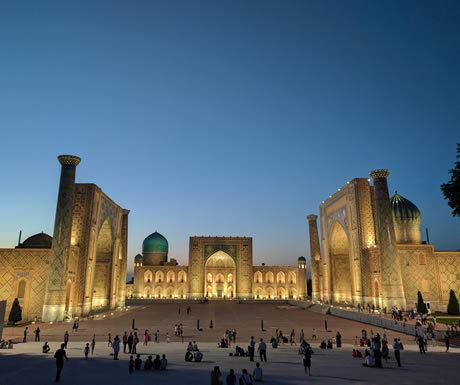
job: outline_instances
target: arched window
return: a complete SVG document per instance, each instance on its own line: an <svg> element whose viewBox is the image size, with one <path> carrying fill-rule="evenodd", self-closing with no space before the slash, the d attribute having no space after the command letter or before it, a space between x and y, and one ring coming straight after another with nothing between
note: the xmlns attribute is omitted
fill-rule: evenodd
<svg viewBox="0 0 460 385"><path fill-rule="evenodd" d="M186 271L179 271L178 276L178 282L182 283L187 282L187 276L185 272Z"/></svg>
<svg viewBox="0 0 460 385"><path fill-rule="evenodd" d="M291 271L288 276L288 280L289 284L296 284L296 276L295 272L293 272Z"/></svg>
<svg viewBox="0 0 460 385"><path fill-rule="evenodd" d="M218 283L224 283L224 278L223 274L220 273L216 275L215 282Z"/></svg>
<svg viewBox="0 0 460 385"><path fill-rule="evenodd" d="M269 283L273 283L274 281L274 276L273 272L270 271L266 273L265 278L266 282Z"/></svg>
<svg viewBox="0 0 460 385"><path fill-rule="evenodd" d="M230 272L227 276L227 283L232 283L233 281L233 276Z"/></svg>
<svg viewBox="0 0 460 385"><path fill-rule="evenodd" d="M164 280L164 275L163 271L159 270L161 271L157 271L155 275L155 282L158 283L162 283Z"/></svg>
<svg viewBox="0 0 460 385"><path fill-rule="evenodd" d="M263 277L261 272L260 271L256 271L254 274L254 282L257 283L262 283L263 281Z"/></svg>
<svg viewBox="0 0 460 385"><path fill-rule="evenodd" d="M153 278L153 275L151 271L149 270L148 270L144 272L144 282L148 283L152 282Z"/></svg>
<svg viewBox="0 0 460 385"><path fill-rule="evenodd" d="M167 281L168 283L172 283L175 282L175 275L174 271L168 271L167 276Z"/></svg>
<svg viewBox="0 0 460 385"><path fill-rule="evenodd" d="M281 272L278 272L276 277L278 278L276 279L278 284L285 284L285 276L284 272L280 271Z"/></svg>
<svg viewBox="0 0 460 385"><path fill-rule="evenodd" d="M208 283L212 283L213 281L213 277L211 273L208 273L207 276L207 281Z"/></svg>

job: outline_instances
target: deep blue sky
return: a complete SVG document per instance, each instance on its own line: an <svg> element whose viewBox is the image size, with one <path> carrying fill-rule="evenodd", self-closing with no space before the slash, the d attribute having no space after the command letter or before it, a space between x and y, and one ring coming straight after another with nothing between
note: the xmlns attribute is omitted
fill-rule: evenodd
<svg viewBox="0 0 460 385"><path fill-rule="evenodd" d="M59 174L58 153L73 153L82 157L77 176L78 181L96 183L118 203L131 210L129 246L130 258L140 251L143 238L157 229L170 241L170 256L187 262L189 235L253 235L255 262L294 264L299 255L309 255L306 214L318 212L319 202L354 177L366 177L372 168L390 168L390 187L417 204L430 231L432 241L440 249L460 249L460 219L452 218L438 186L447 179L455 158L455 143L460 137L460 1L194 1L58 1L0 2L0 127L1 131L0 246L14 246L20 228L26 237L42 230L52 234Z"/></svg>

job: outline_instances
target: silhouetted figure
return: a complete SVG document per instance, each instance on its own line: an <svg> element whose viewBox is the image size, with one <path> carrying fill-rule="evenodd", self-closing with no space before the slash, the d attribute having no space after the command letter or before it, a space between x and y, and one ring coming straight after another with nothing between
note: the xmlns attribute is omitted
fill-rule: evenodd
<svg viewBox="0 0 460 385"><path fill-rule="evenodd" d="M64 349L65 348L65 344L61 344L61 348L56 351L54 356L56 360L56 370L57 368L56 375L56 382L59 382L64 363L64 357L67 361L69 359L68 358Z"/></svg>
<svg viewBox="0 0 460 385"><path fill-rule="evenodd" d="M134 370L135 361L134 360L132 355L130 356L129 365L129 373L132 374Z"/></svg>
<svg viewBox="0 0 460 385"><path fill-rule="evenodd" d="M135 370L140 370L142 366L142 359L140 358L140 354L137 354L135 361L134 359L134 364Z"/></svg>
<svg viewBox="0 0 460 385"><path fill-rule="evenodd" d="M41 328L37 327L34 332L35 334L35 342L39 342L40 340L40 329Z"/></svg>

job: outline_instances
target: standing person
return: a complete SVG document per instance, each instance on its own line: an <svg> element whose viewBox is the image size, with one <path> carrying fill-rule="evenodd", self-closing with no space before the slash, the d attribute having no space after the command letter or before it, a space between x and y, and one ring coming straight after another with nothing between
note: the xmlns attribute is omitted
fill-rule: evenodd
<svg viewBox="0 0 460 385"><path fill-rule="evenodd" d="M132 353L135 354L137 354L137 344L139 343L139 339L137 333L138 332L134 332L133 341Z"/></svg>
<svg viewBox="0 0 460 385"><path fill-rule="evenodd" d="M255 341L254 336L251 336L251 337L248 344L248 352L250 360L250 361L254 361L255 343Z"/></svg>
<svg viewBox="0 0 460 385"><path fill-rule="evenodd" d="M89 359L88 358L89 353L90 349L89 343L86 343L86 345L84 349L85 360Z"/></svg>
<svg viewBox="0 0 460 385"><path fill-rule="evenodd" d="M93 356L94 352L94 351L96 343L95 335L94 333L91 343L91 353Z"/></svg>
<svg viewBox="0 0 460 385"><path fill-rule="evenodd" d="M132 352L133 342L134 336L133 338L133 334L134 333L130 332L130 336L129 334L127 341L128 345L128 350L131 355Z"/></svg>
<svg viewBox="0 0 460 385"><path fill-rule="evenodd" d="M167 364L167 360L165 354L164 355L163 353L162 358L160 362L160 370L166 370Z"/></svg>
<svg viewBox="0 0 460 385"><path fill-rule="evenodd" d="M128 342L128 336L126 331L125 330L123 337L122 336L123 349L123 353L126 353L126 349Z"/></svg>
<svg viewBox="0 0 460 385"><path fill-rule="evenodd" d="M337 348L341 348L341 339L342 337L339 331L337 331L336 338L336 346Z"/></svg>
<svg viewBox="0 0 460 385"><path fill-rule="evenodd" d="M303 352L304 355L303 362L305 373L306 375L311 376L311 359L312 351L310 346L308 345L304 347Z"/></svg>
<svg viewBox="0 0 460 385"><path fill-rule="evenodd" d="M112 347L113 347L114 356L114 360L118 360L118 357L120 345L120 339L118 335L116 335L113 341Z"/></svg>
<svg viewBox="0 0 460 385"><path fill-rule="evenodd" d="M149 336L147 328L144 333L143 340L143 345L146 346L148 345L148 342Z"/></svg>
<svg viewBox="0 0 460 385"><path fill-rule="evenodd" d="M23 334L23 343L26 343L27 342L28 328L29 327L25 327Z"/></svg>
<svg viewBox="0 0 460 385"><path fill-rule="evenodd" d="M69 334L67 330L64 335L64 346L66 349L69 341Z"/></svg>
<svg viewBox="0 0 460 385"><path fill-rule="evenodd" d="M61 348L56 351L54 356L56 360L56 370L57 368L56 375L56 382L59 382L64 363L64 357L67 361L69 359L68 358L64 349L65 345L61 343Z"/></svg>
<svg viewBox="0 0 460 385"><path fill-rule="evenodd" d="M295 331L293 328L290 334L290 345L292 346L294 343L296 346L295 337Z"/></svg>
<svg viewBox="0 0 460 385"><path fill-rule="evenodd" d="M139 370L141 370L142 364L142 359L140 358L140 354L137 354L136 358L134 362L134 366L136 371Z"/></svg>
<svg viewBox="0 0 460 385"><path fill-rule="evenodd" d="M417 343L419 347L420 353L422 354L426 354L425 346L425 342L423 337L422 335L418 335L417 338Z"/></svg>
<svg viewBox="0 0 460 385"><path fill-rule="evenodd" d="M304 331L305 330L301 329L299 337L299 343L302 343L304 341L305 337Z"/></svg>
<svg viewBox="0 0 460 385"><path fill-rule="evenodd" d="M325 330L327 333L328 329L328 323L326 318L324 321Z"/></svg>
<svg viewBox="0 0 460 385"><path fill-rule="evenodd" d="M107 341L108 343L108 347L112 347L112 338L111 333L108 333L108 341Z"/></svg>
<svg viewBox="0 0 460 385"><path fill-rule="evenodd" d="M395 358L397 362L399 368L400 366L401 368L401 364L400 355L401 345L398 339L396 338L394 338L394 341L393 346Z"/></svg>
<svg viewBox="0 0 460 385"><path fill-rule="evenodd" d="M258 350L260 357L260 359L263 363L263 361L267 362L266 351L266 344L263 340L263 338L260 338L260 341L258 346Z"/></svg>
<svg viewBox="0 0 460 385"><path fill-rule="evenodd" d="M445 333L444 340L446 348L446 352L450 351L449 350L450 345L450 341L449 334L447 333Z"/></svg>
<svg viewBox="0 0 460 385"><path fill-rule="evenodd" d="M170 343L170 339L169 332L167 332L166 335L166 342L169 343Z"/></svg>
<svg viewBox="0 0 460 385"><path fill-rule="evenodd" d="M312 330L312 340L316 340L317 336L316 335L316 330L314 327Z"/></svg>
<svg viewBox="0 0 460 385"><path fill-rule="evenodd" d="M37 327L34 332L35 334L35 342L39 342L40 340L40 329L41 328Z"/></svg>
<svg viewBox="0 0 460 385"><path fill-rule="evenodd" d="M229 373L226 378L226 385L236 385L236 383L237 379L233 369L230 369Z"/></svg>
<svg viewBox="0 0 460 385"><path fill-rule="evenodd" d="M213 385L219 385L221 384L220 380L221 374L219 367L220 366L215 366L212 372L211 373L211 380L210 384Z"/></svg>
<svg viewBox="0 0 460 385"><path fill-rule="evenodd" d="M135 363L132 355L130 356L129 365L129 374L132 374L134 370L134 365Z"/></svg>

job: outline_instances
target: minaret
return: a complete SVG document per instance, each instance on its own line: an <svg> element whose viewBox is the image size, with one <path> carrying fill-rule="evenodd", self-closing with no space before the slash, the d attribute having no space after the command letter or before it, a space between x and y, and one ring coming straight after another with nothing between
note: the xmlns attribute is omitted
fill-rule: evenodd
<svg viewBox="0 0 460 385"><path fill-rule="evenodd" d="M400 262L397 255L396 246L395 232L391 207L388 189L387 178L389 174L388 170L383 169L379 169L370 172L370 176L373 180L374 186L374 198L375 220L377 243L380 254L380 268L382 292L382 305L389 310L394 305L400 308L404 309L406 305L402 279Z"/></svg>
<svg viewBox="0 0 460 385"><path fill-rule="evenodd" d="M311 260L310 264L311 268L312 290L311 296L313 301L317 301L321 298L320 283L320 269L321 259L320 248L320 244L317 225L317 215L312 214L307 216L309 227L310 248Z"/></svg>
<svg viewBox="0 0 460 385"><path fill-rule="evenodd" d="M61 171L53 237L48 283L45 298L42 317L43 321L59 321L63 320L65 315L67 267L71 243L71 236L73 212L75 195L75 183L76 167L80 162L80 158L73 155L59 155L58 159L61 165Z"/></svg>

